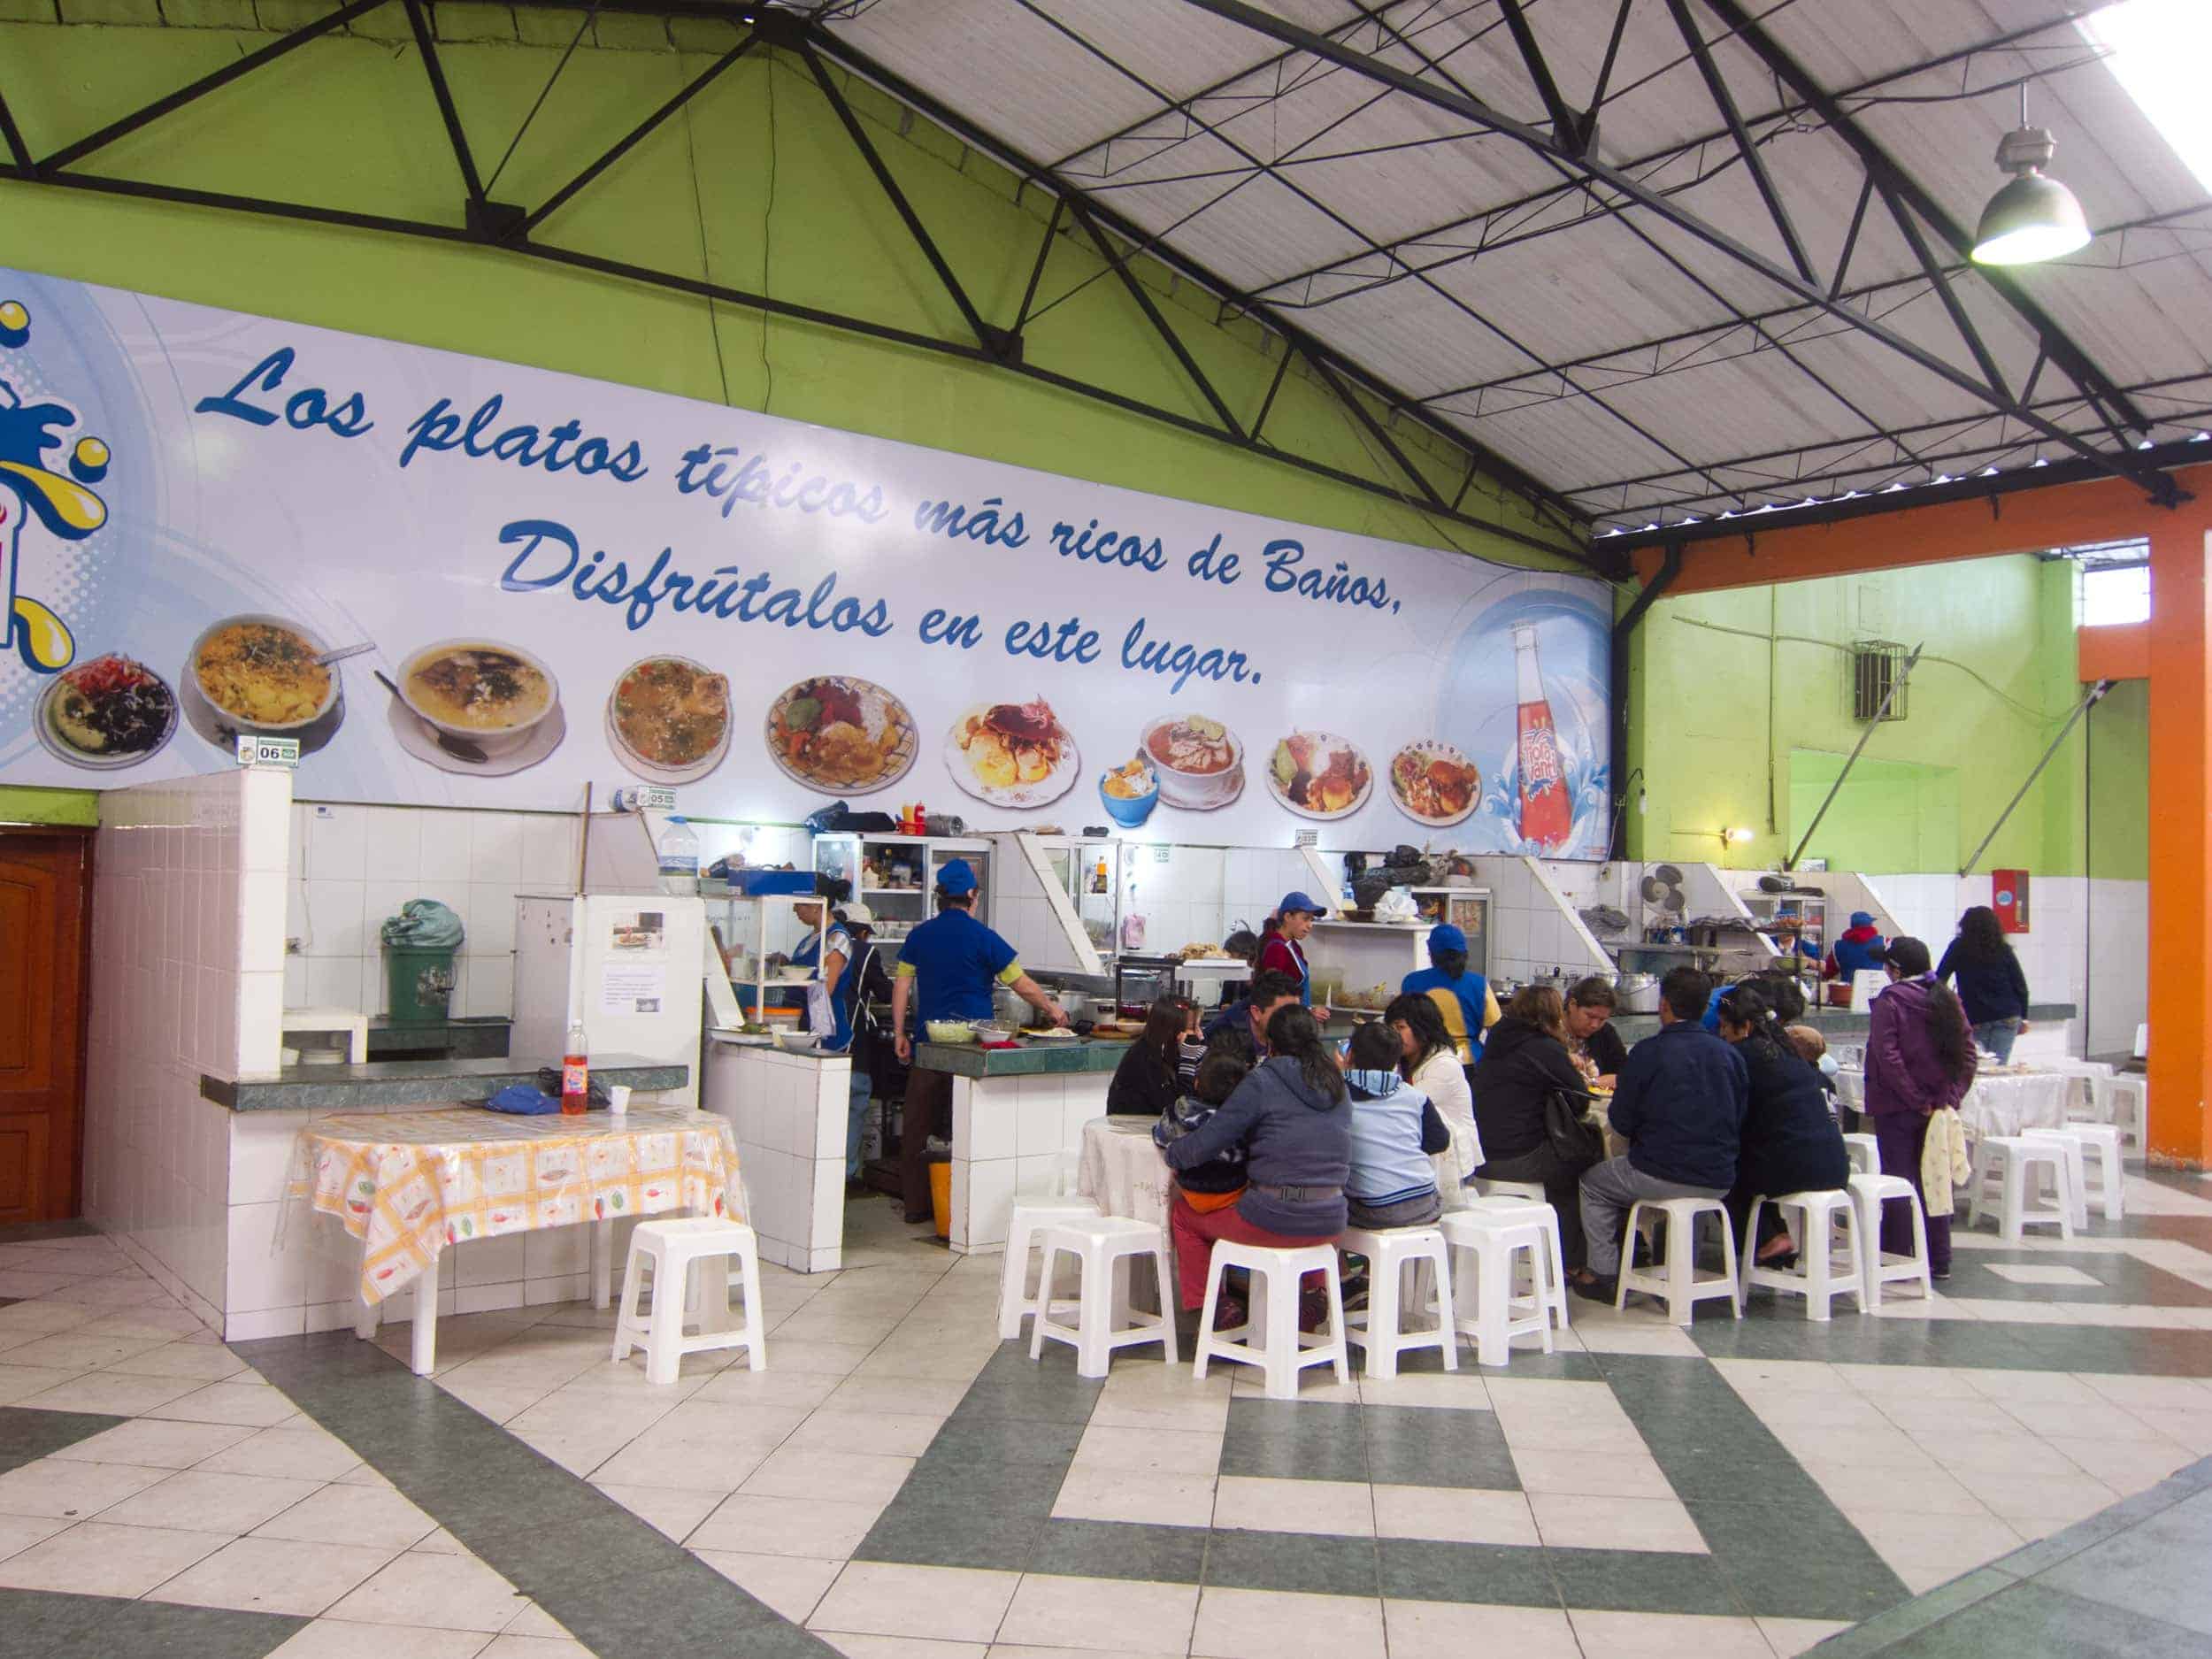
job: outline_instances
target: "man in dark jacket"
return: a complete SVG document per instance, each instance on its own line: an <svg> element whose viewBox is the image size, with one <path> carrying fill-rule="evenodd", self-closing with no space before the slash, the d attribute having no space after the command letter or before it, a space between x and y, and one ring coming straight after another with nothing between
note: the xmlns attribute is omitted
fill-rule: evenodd
<svg viewBox="0 0 2212 1659"><path fill-rule="evenodd" d="M1225 1046L1240 1056L1248 1069L1267 1056L1265 1033L1268 1020L1278 1008L1300 1002L1301 983L1290 975L1264 970L1255 976L1247 997L1225 1004L1202 1024L1202 1034L1209 1048Z"/></svg>
<svg viewBox="0 0 2212 1659"><path fill-rule="evenodd" d="M1631 1143L1628 1155L1594 1165L1581 1179L1580 1208L1587 1249L1587 1269L1573 1279L1576 1291L1589 1299L1611 1302L1617 1291L1620 1242L1626 1212L1636 1200L1687 1197L1723 1198L1734 1183L1740 1141L1747 1107L1748 1079L1745 1063L1732 1047L1700 1023L1713 988L1709 975L1685 965L1671 970L1662 981L1661 1031L1629 1051L1609 1114L1612 1127Z"/></svg>

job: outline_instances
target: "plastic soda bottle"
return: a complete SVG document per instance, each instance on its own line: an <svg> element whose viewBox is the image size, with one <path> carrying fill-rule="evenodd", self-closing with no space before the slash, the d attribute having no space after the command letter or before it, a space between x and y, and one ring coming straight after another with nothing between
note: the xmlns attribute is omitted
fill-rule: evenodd
<svg viewBox="0 0 2212 1659"><path fill-rule="evenodd" d="M587 1033L582 1020L572 1021L568 1031L562 1069L561 1094L561 1111L563 1115L582 1115L588 1110L588 1070Z"/></svg>
<svg viewBox="0 0 2212 1659"><path fill-rule="evenodd" d="M1522 840L1548 852L1564 848L1572 833L1572 807L1549 703L1542 686L1534 626L1523 623L1512 628L1516 661L1517 717L1518 827Z"/></svg>
<svg viewBox="0 0 2212 1659"><path fill-rule="evenodd" d="M700 869L700 842L683 816L669 816L655 843L660 886L663 893L672 895L697 895L699 888Z"/></svg>

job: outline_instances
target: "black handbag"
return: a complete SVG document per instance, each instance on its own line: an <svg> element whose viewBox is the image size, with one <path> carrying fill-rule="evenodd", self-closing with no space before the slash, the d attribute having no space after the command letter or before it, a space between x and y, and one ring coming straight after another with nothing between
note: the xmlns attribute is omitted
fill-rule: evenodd
<svg viewBox="0 0 2212 1659"><path fill-rule="evenodd" d="M1547 1094L1544 1103L1544 1122L1547 1141L1556 1157L1569 1165L1584 1166L1600 1162L1605 1154L1602 1133L1583 1117L1583 1106L1569 1091L1555 1087Z"/></svg>

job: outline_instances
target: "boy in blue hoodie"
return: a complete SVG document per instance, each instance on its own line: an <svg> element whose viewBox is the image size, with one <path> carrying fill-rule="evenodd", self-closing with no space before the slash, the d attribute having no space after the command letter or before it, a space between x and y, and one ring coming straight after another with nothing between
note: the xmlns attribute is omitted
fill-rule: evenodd
<svg viewBox="0 0 2212 1659"><path fill-rule="evenodd" d="M1351 1104L1351 1162L1346 1189L1349 1226L1367 1231L1428 1225L1440 1217L1442 1205L1431 1158L1451 1146L1448 1128L1426 1096L1407 1086L1395 1068L1402 1046L1387 1023L1378 1019L1362 1025L1353 1035L1344 1068Z"/></svg>

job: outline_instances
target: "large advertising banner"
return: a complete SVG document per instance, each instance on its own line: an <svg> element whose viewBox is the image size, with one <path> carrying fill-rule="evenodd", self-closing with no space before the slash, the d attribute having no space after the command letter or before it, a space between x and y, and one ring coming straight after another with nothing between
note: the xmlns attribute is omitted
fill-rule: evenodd
<svg viewBox="0 0 2212 1659"><path fill-rule="evenodd" d="M573 809L588 782L671 785L691 814L791 822L839 798L863 810L919 802L980 827L1112 825L1149 839L1268 846L1319 822L1325 844L1602 856L1607 814L1609 596L1600 583L1273 520L592 380L14 272L0 273L0 781L104 787L234 765L239 734L296 738L303 797L422 804Z"/></svg>

